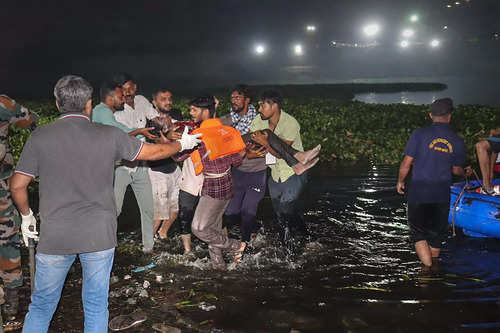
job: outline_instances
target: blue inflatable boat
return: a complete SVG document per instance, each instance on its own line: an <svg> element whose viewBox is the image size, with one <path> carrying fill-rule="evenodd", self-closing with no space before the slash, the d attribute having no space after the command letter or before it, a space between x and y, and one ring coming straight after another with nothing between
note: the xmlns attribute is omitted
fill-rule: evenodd
<svg viewBox="0 0 500 333"><path fill-rule="evenodd" d="M457 227L461 227L466 235L476 237L485 237L500 238L500 196L493 196L477 193L476 190L481 184L477 181L471 181L465 189L466 182L454 183L451 188L449 223ZM500 184L500 179L496 179L492 184Z"/></svg>

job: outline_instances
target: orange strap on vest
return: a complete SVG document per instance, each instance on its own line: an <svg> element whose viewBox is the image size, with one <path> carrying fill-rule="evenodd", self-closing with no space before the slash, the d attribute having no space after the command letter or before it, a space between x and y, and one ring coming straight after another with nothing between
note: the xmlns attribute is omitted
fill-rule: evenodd
<svg viewBox="0 0 500 333"><path fill-rule="evenodd" d="M193 130L192 134L203 133L201 138L207 149L210 160L214 160L220 157L240 152L246 147L239 131L229 126L224 126L218 118L212 118L202 122L200 128ZM196 150L190 155L195 167L195 171L197 175L202 172L203 168L201 161L202 159L198 150Z"/></svg>

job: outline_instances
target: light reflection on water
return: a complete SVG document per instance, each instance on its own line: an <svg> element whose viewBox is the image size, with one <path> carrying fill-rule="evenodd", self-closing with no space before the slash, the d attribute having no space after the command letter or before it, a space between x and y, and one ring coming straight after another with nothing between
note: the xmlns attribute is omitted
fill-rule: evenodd
<svg viewBox="0 0 500 333"><path fill-rule="evenodd" d="M161 258L171 272L179 268L187 288L200 279L200 271L203 279L213 281L210 292L234 295L242 303L226 305L242 309L248 318L234 322L226 315L214 315L219 327L259 331L280 332L284 329L273 324L281 321L306 331L319 332L360 329L414 331L431 328L444 330L465 325L486 325L494 323L500 309L500 245L498 241L485 239L451 238L443 249L440 264L432 274L421 275L421 266L409 241L404 199L395 192L397 169L393 167L349 166L335 165L328 168L317 168L313 171L303 203L306 209L304 216L312 236L309 242L296 246L296 255L288 258L273 233L270 202L266 196L261 217L265 225L246 255L240 268L222 276L209 270L206 245L200 244L194 249L199 259L193 263L187 263L174 255L182 250L179 242L170 242Z"/></svg>

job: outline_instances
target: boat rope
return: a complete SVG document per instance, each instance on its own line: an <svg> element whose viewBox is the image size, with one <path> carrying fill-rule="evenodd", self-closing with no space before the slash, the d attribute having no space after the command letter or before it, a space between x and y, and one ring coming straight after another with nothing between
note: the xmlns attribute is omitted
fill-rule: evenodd
<svg viewBox="0 0 500 333"><path fill-rule="evenodd" d="M466 189L469 189L469 177L467 176L465 176L465 183L460 194L459 195L457 199L454 203L453 205L452 218L452 233L453 237L456 237L455 224L455 216L456 208L462 197L465 192ZM474 171L473 169L474 173L477 173Z"/></svg>

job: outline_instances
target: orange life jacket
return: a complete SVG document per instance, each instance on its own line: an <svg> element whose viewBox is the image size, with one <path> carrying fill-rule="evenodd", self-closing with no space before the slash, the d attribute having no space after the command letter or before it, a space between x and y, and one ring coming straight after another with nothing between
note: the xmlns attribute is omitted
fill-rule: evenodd
<svg viewBox="0 0 500 333"><path fill-rule="evenodd" d="M240 152L246 147L239 131L229 126L224 126L218 118L212 118L202 122L201 126L197 129L193 130L192 134L203 133L201 138L205 145L207 150L208 156L210 160L214 160L220 157ZM201 161L205 156L201 157L199 151L196 150L190 155L193 162L195 169L197 175L201 173L203 169Z"/></svg>

